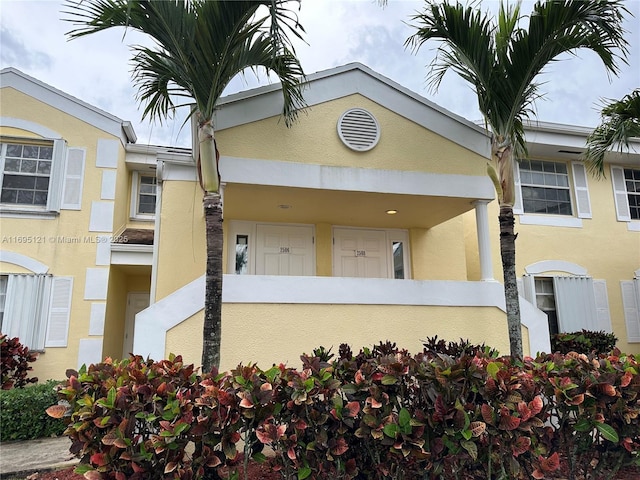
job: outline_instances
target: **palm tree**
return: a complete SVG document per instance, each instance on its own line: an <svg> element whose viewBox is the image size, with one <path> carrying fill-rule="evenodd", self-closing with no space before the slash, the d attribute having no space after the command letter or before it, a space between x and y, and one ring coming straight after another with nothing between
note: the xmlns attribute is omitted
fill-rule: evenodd
<svg viewBox="0 0 640 480"><path fill-rule="evenodd" d="M603 107L601 114L601 124L587 137L587 149L583 157L591 172L598 176L604 176L604 157L606 152L616 146L622 149L630 150L629 139L640 136L640 89L636 89L618 101L612 101Z"/></svg>
<svg viewBox="0 0 640 480"><path fill-rule="evenodd" d="M185 104L196 104L191 114L196 116L198 128L198 147L194 153L200 184L204 192L203 201L205 216L207 253L202 363L203 373L219 367L220 357L223 236L219 175L217 163L219 156L214 137L213 114L224 89L235 76L249 68L257 72L260 67L276 75L281 82L284 101L283 116L288 127L295 118L297 110L304 106L301 83L304 73L287 34L292 34L300 38L303 31L294 12L287 7L288 0L240 0L218 1L196 0L66 0L68 19L77 27L67 34L73 39L114 27L123 27L141 32L154 39L154 47L134 46L132 59L134 83L138 89L138 100L145 105L143 116L162 121L176 110L175 99L185 99Z"/></svg>
<svg viewBox="0 0 640 480"><path fill-rule="evenodd" d="M429 40L438 40L440 45L428 76L435 91L446 73L451 69L474 87L478 98L479 108L492 135L492 158L496 166L489 165L489 172L495 184L499 204L500 244L511 356L522 357L522 341L515 267L515 242L513 206L515 198L514 160L526 155L524 122L534 115L533 106L535 100L540 97L538 76L548 64L564 53L573 53L582 48L592 50L599 56L608 72L614 74L618 73L617 60L626 58L627 46L622 25L624 9L620 0L553 0L535 3L526 28L519 26L525 17L521 15L520 3L511 6L502 2L496 19L474 7L445 3L438 0L427 0L424 11L412 17L417 32L405 42L416 50Z"/></svg>

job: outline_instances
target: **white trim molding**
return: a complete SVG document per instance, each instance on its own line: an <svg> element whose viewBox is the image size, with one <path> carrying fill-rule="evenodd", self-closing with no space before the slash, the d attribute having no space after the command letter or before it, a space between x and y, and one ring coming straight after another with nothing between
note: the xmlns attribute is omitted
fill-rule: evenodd
<svg viewBox="0 0 640 480"><path fill-rule="evenodd" d="M547 272L564 272L572 275L587 276L587 269L579 265L570 262L559 260L545 260L526 266L524 270L526 274L533 275L538 275Z"/></svg>
<svg viewBox="0 0 640 480"><path fill-rule="evenodd" d="M14 252L4 250L0 250L0 262L13 264L26 269L36 274L44 274L48 272L49 268L48 266L30 257Z"/></svg>
<svg viewBox="0 0 640 480"><path fill-rule="evenodd" d="M34 133L46 139L62 139L62 135L57 132L37 123L22 119L10 117L0 117L0 126L16 128Z"/></svg>

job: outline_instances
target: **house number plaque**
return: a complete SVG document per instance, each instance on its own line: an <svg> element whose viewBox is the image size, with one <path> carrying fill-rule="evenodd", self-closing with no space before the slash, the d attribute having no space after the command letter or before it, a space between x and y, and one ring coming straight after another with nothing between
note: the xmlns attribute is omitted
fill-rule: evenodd
<svg viewBox="0 0 640 480"><path fill-rule="evenodd" d="M288 247L280 247L280 253L283 254L289 254L290 252L290 247L286 246Z"/></svg>
<svg viewBox="0 0 640 480"><path fill-rule="evenodd" d="M366 250L355 250L355 257L366 257Z"/></svg>

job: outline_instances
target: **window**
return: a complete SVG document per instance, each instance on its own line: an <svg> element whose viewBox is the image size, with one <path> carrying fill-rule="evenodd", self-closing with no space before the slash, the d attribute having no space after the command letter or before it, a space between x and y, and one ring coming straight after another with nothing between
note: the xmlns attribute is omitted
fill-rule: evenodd
<svg viewBox="0 0 640 480"><path fill-rule="evenodd" d="M14 205L47 206L50 179L52 170L53 150L53 142L41 143L13 143L3 142L0 144L1 150L2 178L1 203Z"/></svg>
<svg viewBox="0 0 640 480"><path fill-rule="evenodd" d="M569 184L569 177L566 164L539 160L522 160L520 164L520 178L523 207L525 213L565 215L572 215L571 200L571 194Z"/></svg>
<svg viewBox="0 0 640 480"><path fill-rule="evenodd" d="M25 214L32 213L55 212L61 209L81 210L85 157L85 148L67 148L63 139L51 140L44 140L13 137L1 137L0 142L0 208L4 211Z"/></svg>
<svg viewBox="0 0 640 480"><path fill-rule="evenodd" d="M625 168L624 173L625 185L630 214L630 218L633 220L640 220L640 170Z"/></svg>
<svg viewBox="0 0 640 480"><path fill-rule="evenodd" d="M611 331L611 326L606 285L605 280L595 280L590 277L573 275L557 276L539 276L525 275L523 279L524 297L548 315L550 334L565 332L575 332L584 329L595 331Z"/></svg>
<svg viewBox="0 0 640 480"><path fill-rule="evenodd" d="M554 226L582 228L582 219L592 218L586 168L582 162L556 162L526 159L515 163L516 200L513 209L514 213L520 215L519 220L521 224Z"/></svg>
<svg viewBox="0 0 640 480"><path fill-rule="evenodd" d="M155 175L144 174L140 172L133 172L132 181L131 216L132 218L144 220L145 219L153 219L155 215L156 207L157 183L157 179Z"/></svg>
<svg viewBox="0 0 640 480"><path fill-rule="evenodd" d="M244 274L248 273L249 255L248 247L249 235L243 234L245 235L236 235L235 252L235 274Z"/></svg>
<svg viewBox="0 0 640 480"><path fill-rule="evenodd" d="M535 281L536 306L548 316L549 330L550 336L559 333L559 329L555 298L552 278L544 278L537 277Z"/></svg>
<svg viewBox="0 0 640 480"><path fill-rule="evenodd" d="M18 337L23 344L34 350L42 350L46 347L63 347L67 345L67 339L73 279L69 277L55 277L44 274L10 274L0 276L0 308L2 312L2 332L6 334L11 338Z"/></svg>

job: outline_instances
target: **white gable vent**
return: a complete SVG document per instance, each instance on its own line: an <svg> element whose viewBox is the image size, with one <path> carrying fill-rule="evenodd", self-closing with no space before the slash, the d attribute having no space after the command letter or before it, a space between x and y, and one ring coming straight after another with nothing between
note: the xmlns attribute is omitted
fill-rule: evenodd
<svg viewBox="0 0 640 480"><path fill-rule="evenodd" d="M354 108L345 112L340 118L337 125L338 133L340 138L346 146L353 150L360 151L367 151L375 147L379 140L380 136L380 129L377 121L373 115L364 109Z"/></svg>

